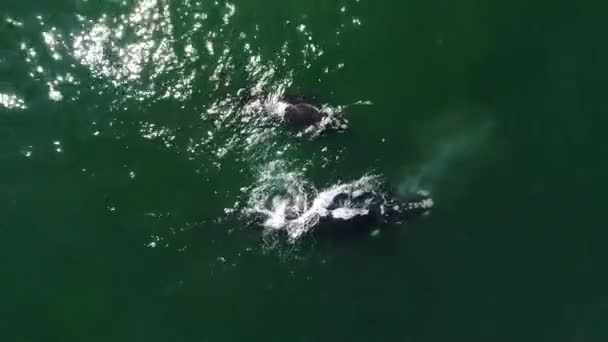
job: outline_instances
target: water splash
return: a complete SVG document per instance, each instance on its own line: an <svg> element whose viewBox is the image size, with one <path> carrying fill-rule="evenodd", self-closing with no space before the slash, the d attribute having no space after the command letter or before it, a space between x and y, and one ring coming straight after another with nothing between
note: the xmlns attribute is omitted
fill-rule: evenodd
<svg viewBox="0 0 608 342"><path fill-rule="evenodd" d="M246 217L253 215L260 215L264 218L262 225L267 233L281 231L286 232L292 242L297 239L318 224L321 217L326 215L329 206L337 194L355 188L362 190L375 190L379 184L377 176L365 176L355 182L335 185L321 191L317 190L304 176L304 170L290 170L289 164L283 161L274 161L259 169L257 181L249 191L249 197L246 208L242 211Z"/></svg>

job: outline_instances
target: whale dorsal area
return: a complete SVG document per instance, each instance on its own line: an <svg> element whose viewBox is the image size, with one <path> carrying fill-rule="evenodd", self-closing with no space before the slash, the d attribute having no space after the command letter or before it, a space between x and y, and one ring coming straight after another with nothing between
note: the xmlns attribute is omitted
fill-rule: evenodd
<svg viewBox="0 0 608 342"><path fill-rule="evenodd" d="M297 103L299 104L290 105L285 109L284 118L285 122L292 125L302 127L314 125L318 123L323 119L325 115L316 107L310 104L304 103Z"/></svg>

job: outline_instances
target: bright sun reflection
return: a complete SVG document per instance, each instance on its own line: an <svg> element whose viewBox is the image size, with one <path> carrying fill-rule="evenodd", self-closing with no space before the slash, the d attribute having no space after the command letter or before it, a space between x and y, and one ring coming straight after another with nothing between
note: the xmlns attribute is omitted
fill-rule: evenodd
<svg viewBox="0 0 608 342"><path fill-rule="evenodd" d="M16 109L26 109L27 107L25 104L24 100L20 98L16 95L14 94L0 93L0 107L5 107L3 108L11 110Z"/></svg>
<svg viewBox="0 0 608 342"><path fill-rule="evenodd" d="M129 14L115 17L102 16L95 21L79 17L88 28L73 36L73 53L75 58L90 69L98 77L108 80L116 87L124 86L131 90L134 99L143 100L155 96L159 89L159 81L161 77L171 72L177 72L184 66L175 53L174 28L171 19L168 1L150 0L145 0L137 3L134 9ZM191 83L195 75L189 73L173 84L163 93L165 97L172 96L176 98L188 97L191 93ZM190 54L194 53L194 49L189 49Z"/></svg>

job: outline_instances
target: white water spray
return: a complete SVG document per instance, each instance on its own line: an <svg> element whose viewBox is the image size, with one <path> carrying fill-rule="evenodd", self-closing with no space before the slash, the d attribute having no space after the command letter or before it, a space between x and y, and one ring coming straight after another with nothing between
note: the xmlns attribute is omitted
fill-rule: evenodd
<svg viewBox="0 0 608 342"><path fill-rule="evenodd" d="M452 134L438 141L432 149L432 156L413 170L409 172L399 186L399 191L401 194L414 192L422 188L433 191L435 185L443 180L450 175L450 171L458 165L463 163L477 155L488 141L493 127L492 123L486 123L481 125L468 128Z"/></svg>

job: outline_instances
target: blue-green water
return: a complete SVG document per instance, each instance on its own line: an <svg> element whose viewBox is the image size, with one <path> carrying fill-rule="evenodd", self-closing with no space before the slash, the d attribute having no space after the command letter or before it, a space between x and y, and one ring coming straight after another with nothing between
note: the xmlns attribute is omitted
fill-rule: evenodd
<svg viewBox="0 0 608 342"><path fill-rule="evenodd" d="M235 0L3 1L0 5L0 237L0 341L605 341L608 337L608 282L603 178L608 170L602 134L608 109L606 98L608 47L605 43L607 6L598 1L509 1ZM379 236L340 240L307 239L297 244L264 236L239 214L270 170L278 176L296 172L320 187L378 172L394 187L408 186L430 190L437 205L431 215L414 223L384 230ZM234 109L239 88L314 95L329 106L342 106L351 123L349 132L312 139L298 136Z"/></svg>

